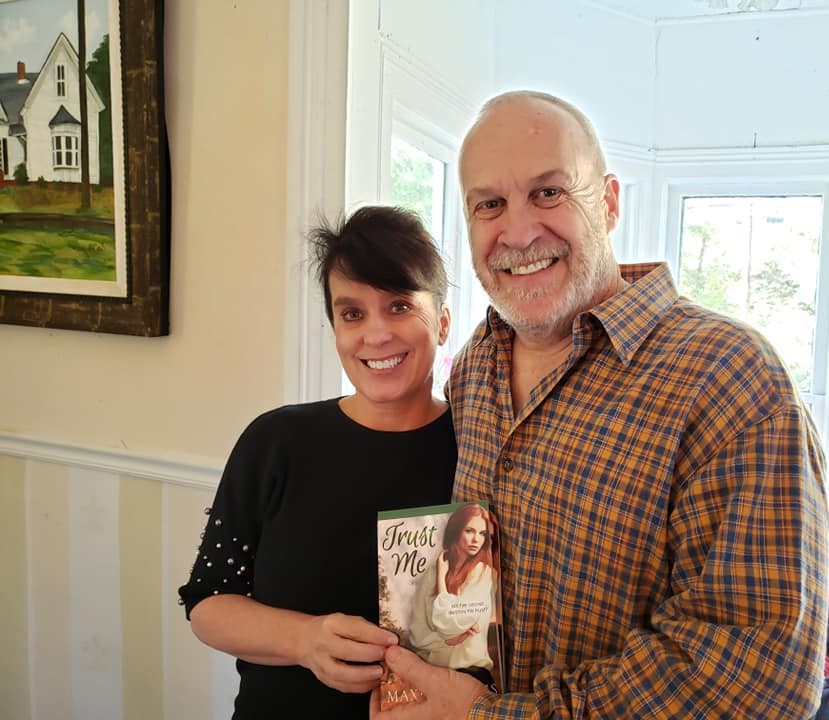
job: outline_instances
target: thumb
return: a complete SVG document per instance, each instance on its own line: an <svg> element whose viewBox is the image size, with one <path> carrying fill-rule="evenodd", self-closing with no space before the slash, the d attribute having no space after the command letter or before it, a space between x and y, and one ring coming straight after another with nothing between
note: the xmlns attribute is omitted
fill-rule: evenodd
<svg viewBox="0 0 829 720"><path fill-rule="evenodd" d="M385 660L389 667L398 675L409 681L412 685L428 695L427 689L437 669L422 660L414 653L399 646L392 646L386 649Z"/></svg>

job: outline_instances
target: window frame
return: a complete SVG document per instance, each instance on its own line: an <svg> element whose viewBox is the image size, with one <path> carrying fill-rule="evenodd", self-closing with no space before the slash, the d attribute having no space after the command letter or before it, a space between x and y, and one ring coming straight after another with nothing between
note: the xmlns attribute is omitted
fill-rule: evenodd
<svg viewBox="0 0 829 720"><path fill-rule="evenodd" d="M54 130L52 137L52 157L53 169L66 169L75 170L79 168L80 148L80 140L79 133L74 133L64 128ZM68 163L67 158L74 161Z"/></svg>
<svg viewBox="0 0 829 720"><path fill-rule="evenodd" d="M56 76L56 95L60 98L66 97L66 66L63 64L56 64L55 68Z"/></svg>

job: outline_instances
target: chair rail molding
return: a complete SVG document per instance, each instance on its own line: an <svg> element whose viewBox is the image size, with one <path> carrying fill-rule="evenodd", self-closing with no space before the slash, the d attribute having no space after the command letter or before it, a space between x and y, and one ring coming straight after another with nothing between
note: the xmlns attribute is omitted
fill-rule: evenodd
<svg viewBox="0 0 829 720"><path fill-rule="evenodd" d="M201 489L215 490L222 472L222 464L207 459L191 458L158 458L127 451L93 448L61 442L52 441L8 433L0 433L0 454L32 460L77 466L159 481L165 483Z"/></svg>

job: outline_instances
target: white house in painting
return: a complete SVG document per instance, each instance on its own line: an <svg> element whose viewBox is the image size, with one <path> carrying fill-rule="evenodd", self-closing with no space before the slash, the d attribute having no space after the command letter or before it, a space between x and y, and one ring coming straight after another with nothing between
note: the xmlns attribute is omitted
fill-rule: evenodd
<svg viewBox="0 0 829 720"><path fill-rule="evenodd" d="M81 136L78 55L65 35L61 32L38 73L27 73L24 62L18 62L17 73L0 73L0 169L5 179L11 179L18 164L25 162L29 179L34 181L41 177L48 181L81 182L80 146ZM104 105L92 82L86 78L90 183L97 184L100 180L99 149L99 113L104 109Z"/></svg>

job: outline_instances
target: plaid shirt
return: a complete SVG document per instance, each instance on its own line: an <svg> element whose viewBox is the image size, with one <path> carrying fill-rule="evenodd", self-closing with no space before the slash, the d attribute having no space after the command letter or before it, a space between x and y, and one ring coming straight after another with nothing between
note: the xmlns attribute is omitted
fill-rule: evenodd
<svg viewBox="0 0 829 720"><path fill-rule="evenodd" d="M738 322L714 314L678 296L666 264L622 266L629 287L574 321L571 354L563 366L541 380L518 415L514 416L510 394L511 330L492 309L454 361L449 390L459 450L455 500L487 499L500 519L508 693L485 696L472 708L469 718L654 718L803 719L815 712L822 684L827 618L827 506L823 483L825 461L814 427L780 361L766 340Z"/></svg>

